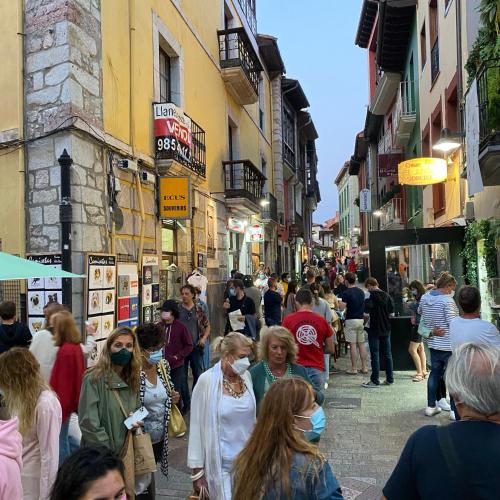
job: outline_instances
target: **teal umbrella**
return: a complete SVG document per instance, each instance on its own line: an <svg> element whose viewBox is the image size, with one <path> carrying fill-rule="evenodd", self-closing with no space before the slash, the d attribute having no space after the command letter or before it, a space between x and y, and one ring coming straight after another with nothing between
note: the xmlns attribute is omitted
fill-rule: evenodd
<svg viewBox="0 0 500 500"><path fill-rule="evenodd" d="M0 252L0 280L18 280L23 279L52 277L69 278L82 278L85 276L75 274L48 266L12 255L4 252Z"/></svg>

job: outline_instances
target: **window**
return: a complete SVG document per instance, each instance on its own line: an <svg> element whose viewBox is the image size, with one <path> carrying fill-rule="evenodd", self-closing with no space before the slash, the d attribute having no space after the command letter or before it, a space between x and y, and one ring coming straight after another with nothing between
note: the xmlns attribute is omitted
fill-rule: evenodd
<svg viewBox="0 0 500 500"><path fill-rule="evenodd" d="M258 94L259 100L259 126L262 132L264 132L265 118L264 120L265 98L264 79L263 81L262 75L259 80Z"/></svg>
<svg viewBox="0 0 500 500"><path fill-rule="evenodd" d="M284 107L283 114L283 140L284 156L286 161L293 167L295 167L295 122L294 117L287 107Z"/></svg>
<svg viewBox="0 0 500 500"><path fill-rule="evenodd" d="M171 102L171 59L164 50L160 48L159 51L159 63L160 85L160 102Z"/></svg>
<svg viewBox="0 0 500 500"><path fill-rule="evenodd" d="M439 48L438 25L438 11L437 0L432 0L429 4L429 32L430 36L431 58L431 82L433 83L439 74Z"/></svg>
<svg viewBox="0 0 500 500"><path fill-rule="evenodd" d="M420 39L421 59L421 66L422 72L424 67L425 67L427 54L426 49L426 30L425 23L424 21L420 34Z"/></svg>
<svg viewBox="0 0 500 500"><path fill-rule="evenodd" d="M261 167L262 173L266 178L263 189L263 195L267 194L269 191L269 182L267 174L267 163L264 157L261 160Z"/></svg>

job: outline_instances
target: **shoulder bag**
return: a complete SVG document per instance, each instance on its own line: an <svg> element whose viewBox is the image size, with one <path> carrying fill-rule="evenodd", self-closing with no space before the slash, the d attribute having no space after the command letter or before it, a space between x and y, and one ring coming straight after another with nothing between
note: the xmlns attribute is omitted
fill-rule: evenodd
<svg viewBox="0 0 500 500"><path fill-rule="evenodd" d="M180 437L184 436L187 431L187 427L183 417L179 409L176 404L172 404L171 409L170 418L168 424L168 431L169 437ZM166 372L164 364L160 364L160 370L165 382L169 388L170 396L171 396L173 388L169 377Z"/></svg>
<svg viewBox="0 0 500 500"><path fill-rule="evenodd" d="M142 430L135 431L128 431L123 451L122 452L122 458L126 467L131 462L130 455L133 455L133 468L131 476L133 477L154 472L157 470L151 439L149 434L142 432ZM112 390L126 419L128 416L117 390ZM132 447L130 444L132 441ZM125 462L126 457L127 463Z"/></svg>

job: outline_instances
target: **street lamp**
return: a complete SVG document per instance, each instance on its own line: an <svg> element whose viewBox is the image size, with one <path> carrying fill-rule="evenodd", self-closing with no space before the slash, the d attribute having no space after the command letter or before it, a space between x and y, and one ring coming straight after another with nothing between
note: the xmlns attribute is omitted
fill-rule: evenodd
<svg viewBox="0 0 500 500"><path fill-rule="evenodd" d="M381 210L378 209L374 211L373 214L376 217L381 217L383 213Z"/></svg>
<svg viewBox="0 0 500 500"><path fill-rule="evenodd" d="M262 199L260 202L260 206L263 207L268 206L270 203L271 202L267 199Z"/></svg>
<svg viewBox="0 0 500 500"><path fill-rule="evenodd" d="M460 139L465 134L461 133L452 133L449 128L444 128L441 132L440 139L433 145L432 149L447 154L454 150L462 146Z"/></svg>

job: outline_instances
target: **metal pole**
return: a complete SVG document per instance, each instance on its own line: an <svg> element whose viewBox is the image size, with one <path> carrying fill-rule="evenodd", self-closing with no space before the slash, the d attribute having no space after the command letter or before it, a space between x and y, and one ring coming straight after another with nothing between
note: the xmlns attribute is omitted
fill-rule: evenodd
<svg viewBox="0 0 500 500"><path fill-rule="evenodd" d="M61 234L62 254L62 267L64 271L72 272L72 259L71 261L72 251L71 245L72 219L71 188L70 177L70 168L73 161L65 148L58 160L61 170L61 199L59 207L60 209ZM71 312L72 306L72 280L64 277L62 287L64 303Z"/></svg>

